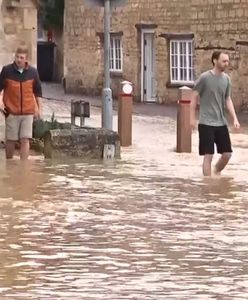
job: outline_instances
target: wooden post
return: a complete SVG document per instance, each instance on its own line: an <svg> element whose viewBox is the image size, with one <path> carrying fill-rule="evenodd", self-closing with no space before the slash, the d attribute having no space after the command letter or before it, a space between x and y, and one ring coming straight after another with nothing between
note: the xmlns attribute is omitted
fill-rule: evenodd
<svg viewBox="0 0 248 300"><path fill-rule="evenodd" d="M180 152L191 153L192 142L191 139L192 131L190 123L190 111L191 97L192 91L190 88L183 86L185 87L179 88L178 99L178 103L177 124L177 152L182 153Z"/></svg>
<svg viewBox="0 0 248 300"><path fill-rule="evenodd" d="M123 93L119 95L118 108L118 131L120 138L120 145L126 147L131 146L132 144L132 123L133 103L133 95L131 94L123 94Z"/></svg>

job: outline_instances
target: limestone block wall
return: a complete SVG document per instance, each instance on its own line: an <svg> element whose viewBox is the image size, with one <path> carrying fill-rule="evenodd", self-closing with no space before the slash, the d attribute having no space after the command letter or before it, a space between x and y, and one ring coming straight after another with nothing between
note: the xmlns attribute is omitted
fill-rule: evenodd
<svg viewBox="0 0 248 300"><path fill-rule="evenodd" d="M103 14L102 10L99 8L95 10L86 9L82 0L69 0L65 2L65 16L64 39L64 75L66 79L66 85L67 91L74 91L76 90L85 93L96 94L101 88L102 74L103 72L102 67L102 50L100 41L96 34L102 30L101 21Z"/></svg>
<svg viewBox="0 0 248 300"><path fill-rule="evenodd" d="M1 41L0 46L0 67L12 61L15 50L18 45L23 44L28 46L30 55L29 59L32 64L36 67L37 59L37 8L34 1L30 0L10 1L4 0L0 0L0 37Z"/></svg>
<svg viewBox="0 0 248 300"><path fill-rule="evenodd" d="M156 97L158 102L163 103L175 102L177 98L177 86L170 85L170 67L169 40L162 36L166 34L194 34L194 61L195 77L204 71L212 67L210 59L213 50L220 49L229 53L231 61L229 73L233 82L233 97L237 107L243 107L248 103L247 96L247 83L248 33L248 0L242 0L128 0L128 4L124 7L118 8L112 11L111 32L122 32L123 56L123 72L117 77L112 74L112 85L114 94L118 94L119 82L124 79L131 80L134 84L135 97L138 102L141 97L141 35L140 26L154 26L155 34L155 59ZM99 94L101 90L103 81L103 46L99 33L103 33L103 10L99 8L91 9L86 6L83 0L66 0L65 7L64 50L65 57L64 64L67 90L91 94Z"/></svg>

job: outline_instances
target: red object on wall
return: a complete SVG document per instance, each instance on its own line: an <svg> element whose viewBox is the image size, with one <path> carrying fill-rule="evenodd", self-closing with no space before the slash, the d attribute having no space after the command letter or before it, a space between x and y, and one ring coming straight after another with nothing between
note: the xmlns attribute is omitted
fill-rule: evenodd
<svg viewBox="0 0 248 300"><path fill-rule="evenodd" d="M50 28L47 32L47 38L48 42L52 42L53 40L53 33L51 29Z"/></svg>

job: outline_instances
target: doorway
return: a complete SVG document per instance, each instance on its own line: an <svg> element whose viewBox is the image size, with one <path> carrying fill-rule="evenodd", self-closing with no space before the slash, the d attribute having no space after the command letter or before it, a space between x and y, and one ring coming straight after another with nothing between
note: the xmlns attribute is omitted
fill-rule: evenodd
<svg viewBox="0 0 248 300"><path fill-rule="evenodd" d="M156 90L155 67L155 48L154 44L155 35L154 31L147 30L143 30L141 34L142 34L141 39L141 50L142 48L141 55L141 101L144 102L156 102Z"/></svg>

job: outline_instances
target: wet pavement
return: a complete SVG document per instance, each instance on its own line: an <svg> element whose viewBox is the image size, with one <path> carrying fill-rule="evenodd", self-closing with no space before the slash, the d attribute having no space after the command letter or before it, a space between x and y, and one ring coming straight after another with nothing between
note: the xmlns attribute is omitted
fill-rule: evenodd
<svg viewBox="0 0 248 300"><path fill-rule="evenodd" d="M122 149L122 159L118 161L95 161L73 160L53 161L45 160L41 157L32 157L28 163L22 163L17 159L7 163L0 151L0 300L57 299L95 300L102 299L118 300L125 299L145 300L190 299L248 299L248 220L247 216L248 202L248 157L247 152L248 142L246 126L240 133L232 132L231 136L235 152L229 165L222 177L208 178L201 178L201 159L197 154L197 133L193 133L193 148L190 154L175 154L176 139L175 135L176 129L175 119L171 117L135 115L133 127L133 143L132 147ZM46 103L47 114L54 110L60 120L68 121L69 103L62 107L60 102L52 101ZM91 118L85 122L89 125L100 126L100 109L93 108ZM118 119L114 116L114 125L116 130Z"/></svg>
<svg viewBox="0 0 248 300"><path fill-rule="evenodd" d="M76 94L65 94L60 84L56 83L43 83L43 96L48 100L60 100L63 102L69 102L73 99L82 99L90 102L91 106L100 108L102 104L102 98L98 96L93 97L91 96L83 96ZM176 117L176 105L174 104L167 105L154 103L146 103L134 102L133 110L135 114L139 115L154 116L164 116L174 118ZM113 104L114 110L117 110L118 104L116 99L113 99Z"/></svg>

